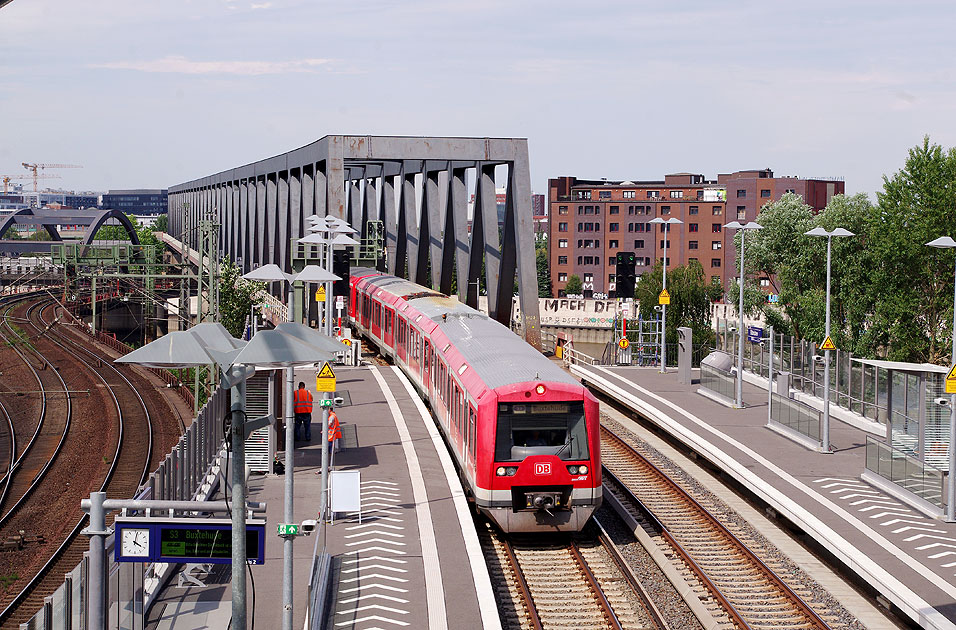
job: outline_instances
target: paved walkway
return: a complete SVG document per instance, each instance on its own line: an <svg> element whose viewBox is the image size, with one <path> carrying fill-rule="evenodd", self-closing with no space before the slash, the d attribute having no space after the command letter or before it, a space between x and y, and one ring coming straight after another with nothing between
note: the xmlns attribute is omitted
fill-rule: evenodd
<svg viewBox="0 0 956 630"><path fill-rule="evenodd" d="M840 422L832 422L831 439L836 453L822 455L767 429L766 390L745 383L744 400L754 405L742 410L731 409L695 392L700 385L680 385L675 372L661 375L655 368L572 366L571 372L628 405L722 469L802 529L911 618L927 628L956 629L956 525L926 517L859 478L864 470L866 432Z"/></svg>

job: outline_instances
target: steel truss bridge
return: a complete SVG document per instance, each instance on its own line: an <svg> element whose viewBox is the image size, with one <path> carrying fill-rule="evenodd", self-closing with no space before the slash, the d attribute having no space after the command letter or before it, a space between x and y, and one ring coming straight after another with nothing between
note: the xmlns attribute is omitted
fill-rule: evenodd
<svg viewBox="0 0 956 630"><path fill-rule="evenodd" d="M448 294L455 290L460 300L477 309L480 282L487 290L489 315L505 325L510 325L516 277L524 338L535 347L541 347L527 139L519 138L469 138L330 135L293 151L174 186L169 189L169 234L198 250L200 235L190 227L211 220L219 225L219 252L240 263L245 271L273 262L291 273L294 240L306 235L308 216L329 214L345 219L364 236L369 220L384 223L387 271ZM500 230L495 186L505 189L505 210ZM474 208L469 227L468 206L471 189L474 195Z"/></svg>

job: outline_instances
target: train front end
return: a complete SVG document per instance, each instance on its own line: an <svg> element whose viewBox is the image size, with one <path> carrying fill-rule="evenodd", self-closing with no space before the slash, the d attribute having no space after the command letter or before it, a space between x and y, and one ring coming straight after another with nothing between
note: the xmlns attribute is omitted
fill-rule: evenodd
<svg viewBox="0 0 956 630"><path fill-rule="evenodd" d="M600 453L599 404L590 393L578 384L536 381L496 390L497 400L492 403L494 416L493 457L484 469L486 476L478 483L491 491L478 496L478 507L506 532L580 531L602 500Z"/></svg>

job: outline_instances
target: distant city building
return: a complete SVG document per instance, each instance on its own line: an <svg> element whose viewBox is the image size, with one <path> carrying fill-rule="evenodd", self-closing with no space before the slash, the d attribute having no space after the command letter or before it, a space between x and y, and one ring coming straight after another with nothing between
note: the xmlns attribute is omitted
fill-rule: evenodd
<svg viewBox="0 0 956 630"><path fill-rule="evenodd" d="M71 194L66 194L64 197L63 207L68 208L83 209L99 207L99 195Z"/></svg>
<svg viewBox="0 0 956 630"><path fill-rule="evenodd" d="M702 174L680 173L666 175L663 180L641 181L584 180L573 177L549 179L548 204L549 258L554 295L562 293L572 273L581 278L586 292L599 296L609 294L615 287L615 258L618 251L634 252L637 260L636 272L638 276L652 269L656 261L663 258L664 226L649 223L654 218L678 218L684 223L669 230L666 263L669 269L698 260L708 280L719 280L725 288L729 279L736 276L733 232L724 230L723 225L732 220L754 221L761 207L791 191L798 194L816 211L822 210L834 195L844 193L844 181L837 179L803 179L795 177L775 177L770 169L741 171L718 175L717 180L708 180Z"/></svg>
<svg viewBox="0 0 956 630"><path fill-rule="evenodd" d="M535 241L546 241L548 237L548 217L546 199L545 194L532 194L532 204Z"/></svg>
<svg viewBox="0 0 956 630"><path fill-rule="evenodd" d="M168 202L167 198L168 194L166 189L136 189L132 190L111 190L102 196L101 207L105 209L117 209L127 214L142 215L154 215L167 213Z"/></svg>

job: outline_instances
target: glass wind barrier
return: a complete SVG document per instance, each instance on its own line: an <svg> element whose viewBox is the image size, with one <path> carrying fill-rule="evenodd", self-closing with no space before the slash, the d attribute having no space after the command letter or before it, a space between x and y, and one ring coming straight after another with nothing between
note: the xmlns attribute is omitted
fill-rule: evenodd
<svg viewBox="0 0 956 630"><path fill-rule="evenodd" d="M867 435L866 450L866 469L895 484L906 491L916 495L943 510L945 476L943 471L933 466L920 461L901 450Z"/></svg>
<svg viewBox="0 0 956 630"><path fill-rule="evenodd" d="M702 364L700 367L700 386L715 392L731 400L735 399L735 380L734 376L727 372Z"/></svg>
<svg viewBox="0 0 956 630"><path fill-rule="evenodd" d="M820 443L822 417L822 413L802 403L773 393L771 400L771 420L798 433Z"/></svg>

